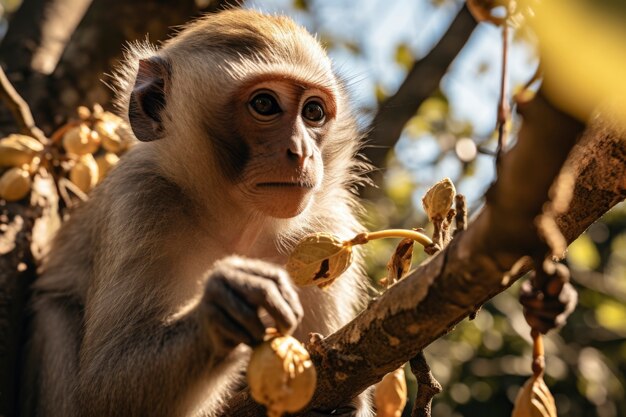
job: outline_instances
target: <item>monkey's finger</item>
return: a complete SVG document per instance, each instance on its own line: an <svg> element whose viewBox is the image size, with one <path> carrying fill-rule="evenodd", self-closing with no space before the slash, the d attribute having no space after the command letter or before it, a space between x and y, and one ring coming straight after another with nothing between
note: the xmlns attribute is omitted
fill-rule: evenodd
<svg viewBox="0 0 626 417"><path fill-rule="evenodd" d="M286 302L288 303L296 317L298 324L304 316L304 311L298 294L292 285L291 280L286 271L281 270L275 281L278 289Z"/></svg>
<svg viewBox="0 0 626 417"><path fill-rule="evenodd" d="M285 300L290 306L296 317L299 323L304 316L304 312L298 294L293 285L291 279L288 274L283 268L261 261L255 260L251 260L251 261L241 266L240 270L244 271L252 275L257 275L265 277L275 282L280 292Z"/></svg>
<svg viewBox="0 0 626 417"><path fill-rule="evenodd" d="M249 276L245 281L245 285L240 285L232 287L239 295L253 305L264 308L274 320L278 329L283 333L289 334L294 330L298 323L296 315L289 304L284 298L276 285L273 281L255 276Z"/></svg>
<svg viewBox="0 0 626 417"><path fill-rule="evenodd" d="M225 287L221 297L214 298L213 302L216 304L238 324L245 329L252 339L251 343L246 343L252 346L262 342L265 334L265 327L260 319L256 308L250 305L234 291L230 287Z"/></svg>
<svg viewBox="0 0 626 417"><path fill-rule="evenodd" d="M242 342L250 345L254 343L253 337L226 312L217 305L207 305L207 311L209 318L209 335L217 348L228 349L235 347Z"/></svg>

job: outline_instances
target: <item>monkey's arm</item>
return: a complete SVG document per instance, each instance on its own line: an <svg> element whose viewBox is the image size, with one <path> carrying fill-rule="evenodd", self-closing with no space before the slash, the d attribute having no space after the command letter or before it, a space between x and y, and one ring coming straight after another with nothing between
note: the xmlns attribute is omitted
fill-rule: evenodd
<svg viewBox="0 0 626 417"><path fill-rule="evenodd" d="M284 331L290 331L296 326L302 315L300 304L282 269L264 262L232 257L218 262L209 274L201 300L190 312L175 320L168 320L167 298L175 277L162 262L149 268L133 267L117 279L102 279L99 287L94 289L86 306L85 325L85 336L81 347L79 373L81 407L98 416L120 415L131 416L176 416L184 414L206 402L210 394L218 394L232 383L237 371L226 369L235 365L230 351L241 342L253 345L261 340L265 329L258 316L258 307L264 307Z"/></svg>

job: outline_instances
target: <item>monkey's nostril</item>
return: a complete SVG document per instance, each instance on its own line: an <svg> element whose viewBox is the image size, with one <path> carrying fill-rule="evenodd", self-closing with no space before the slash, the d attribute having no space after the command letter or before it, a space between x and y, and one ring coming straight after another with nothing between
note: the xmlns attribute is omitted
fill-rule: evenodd
<svg viewBox="0 0 626 417"><path fill-rule="evenodd" d="M298 151L294 151L290 148L288 148L287 151L287 155L288 159L296 161L300 163L304 163L303 162L306 158L303 154L303 153Z"/></svg>

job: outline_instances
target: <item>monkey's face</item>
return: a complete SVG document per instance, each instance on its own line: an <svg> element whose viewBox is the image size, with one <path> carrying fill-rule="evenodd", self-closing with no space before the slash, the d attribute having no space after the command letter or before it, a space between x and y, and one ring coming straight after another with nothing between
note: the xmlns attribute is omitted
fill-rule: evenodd
<svg viewBox="0 0 626 417"><path fill-rule="evenodd" d="M234 118L238 140L242 141L240 149L245 149L240 174L235 177L236 186L233 190L245 201L263 214L277 218L288 218L296 216L305 210L322 183L324 166L321 151L336 114L334 97L331 91L323 87L290 79L283 76L266 74L246 82L234 97Z"/></svg>

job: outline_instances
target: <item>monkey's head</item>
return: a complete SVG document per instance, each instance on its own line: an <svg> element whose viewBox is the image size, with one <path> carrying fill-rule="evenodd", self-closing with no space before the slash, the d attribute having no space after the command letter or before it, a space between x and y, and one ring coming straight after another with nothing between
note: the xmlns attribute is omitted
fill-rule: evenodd
<svg viewBox="0 0 626 417"><path fill-rule="evenodd" d="M128 112L129 121L136 137L153 148L164 171L178 183L197 196L219 193L220 198L275 218L290 218L300 215L321 194L333 192L327 188L345 183L353 164L352 159L358 146L353 119L349 113L344 93L331 68L331 63L322 47L307 31L286 17L264 15L252 11L236 10L207 16L187 26L159 50L135 48L134 73L127 78L126 95L121 99Z"/></svg>

